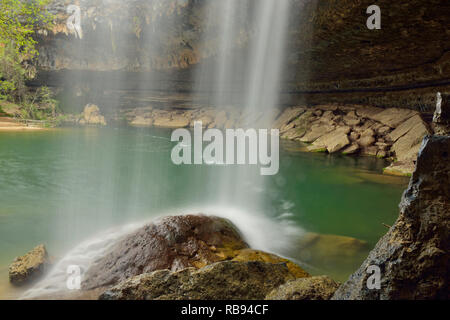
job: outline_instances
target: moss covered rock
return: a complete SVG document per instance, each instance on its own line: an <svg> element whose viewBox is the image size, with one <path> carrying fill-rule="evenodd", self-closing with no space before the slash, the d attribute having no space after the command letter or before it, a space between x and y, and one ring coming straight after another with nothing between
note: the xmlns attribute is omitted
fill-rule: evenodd
<svg viewBox="0 0 450 320"><path fill-rule="evenodd" d="M9 279L12 284L17 285L23 285L33 281L37 279L42 276L48 267L49 263L48 255L46 249L44 245L39 245L29 252L23 256L17 257L14 261L9 267Z"/></svg>

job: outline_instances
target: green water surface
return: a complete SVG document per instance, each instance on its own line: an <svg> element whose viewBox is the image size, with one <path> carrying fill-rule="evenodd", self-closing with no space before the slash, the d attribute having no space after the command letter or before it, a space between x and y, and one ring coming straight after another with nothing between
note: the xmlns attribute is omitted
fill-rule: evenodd
<svg viewBox="0 0 450 320"><path fill-rule="evenodd" d="M59 257L82 240L110 227L159 215L185 213L185 209L206 207L211 205L236 207L255 211L259 214L274 220L286 220L307 232L347 236L367 241L369 250L387 230L383 223L391 225L398 215L398 205L406 180L381 176L385 161L374 158L358 158L297 152L297 143L282 142L279 174L271 177L259 177L255 180L237 179L237 168L233 166L175 166L170 160L170 153L174 143L170 142L170 130L123 128L66 128L33 132L0 132L0 297L14 291L7 284L7 266L16 256L21 255L40 243L45 243L51 255ZM358 255L349 267L328 271L339 280L344 280L362 260ZM320 274L331 267L323 268L318 261L309 271ZM278 237L269 230L260 230L270 237Z"/></svg>

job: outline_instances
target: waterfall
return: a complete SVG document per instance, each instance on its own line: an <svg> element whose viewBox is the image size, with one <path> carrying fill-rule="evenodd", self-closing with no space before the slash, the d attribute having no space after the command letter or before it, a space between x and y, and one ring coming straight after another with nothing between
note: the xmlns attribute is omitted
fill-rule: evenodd
<svg viewBox="0 0 450 320"><path fill-rule="evenodd" d="M216 24L216 28L205 34L206 40L219 36L218 51L214 63L200 69L197 75L196 86L197 94L201 95L206 89L209 82L214 84L209 87L211 91L209 100L213 106L219 109L226 108L230 106L242 114L240 123L237 125L241 128L270 128L278 112L279 104L281 73L285 59L285 50L288 27L290 0L266 0L256 1L222 0L218 6L210 8L208 24ZM229 206L230 204L256 212L263 210L271 196L265 186L268 179L260 176L257 169L249 165L240 167L231 174L227 172L212 178L221 186L220 191L221 205ZM240 49L238 41L243 31L239 29L244 23L248 29L248 37L245 50ZM239 83L240 88L236 88L235 83Z"/></svg>
<svg viewBox="0 0 450 320"><path fill-rule="evenodd" d="M267 127L271 125L268 121L274 118L274 114L279 102L279 98L281 71L285 60L285 51L289 13L290 0L282 0L276 1L268 0L258 1L258 7L256 13L254 31L255 29L255 40L251 47L251 54L252 60L248 68L249 79L247 80L249 87L244 107L248 115L254 116L247 120L249 125ZM265 119L258 118L263 115Z"/></svg>
<svg viewBox="0 0 450 320"><path fill-rule="evenodd" d="M105 233L99 233L90 240L82 242L63 256L50 273L23 297L29 298L64 290L67 265L80 265L84 270L110 247L113 240L136 228L136 224L126 225L140 216L134 213L145 206L149 213L149 218L165 214L186 214L198 212L228 218L239 228L252 248L273 252L281 255L289 253L291 240L301 232L295 224L279 216L282 212L270 212L273 200L281 201L278 191L273 185L274 178L262 177L257 166L241 165L228 168L221 166L207 172L208 186L200 189L207 190L199 202L195 190L171 189L164 185L164 180L174 179L169 172L170 158L152 158L152 162L157 164L154 170L155 183L149 188L145 167L150 165L147 153L141 152L126 162L128 166L127 179L117 182L116 171L126 158L126 149L118 147L124 138L114 133L113 140L118 146L105 146L105 155L97 150L86 161L86 167L94 160L104 159L104 170L95 174L102 175L99 193L101 198L110 201L92 208L80 218L78 213L81 207L76 194L69 194L61 210L65 225L59 232L69 234L75 230L86 228L99 229L94 224L103 224L105 228L111 227L113 217L121 215L122 227ZM197 67L194 86L193 99L206 104L202 97L206 94L208 104L220 110L233 110L242 113L240 124L235 125L244 128L269 128L280 106L279 98L281 73L285 59L285 45L287 34L290 0L218 0L207 2L205 22L204 47L216 50L216 54L204 64ZM145 50L159 50L167 28L182 28L176 16L169 19L155 19L149 27L143 23L139 36ZM158 73L145 73L140 75L136 96L143 99L139 94L158 83ZM130 149L139 147L148 141L148 133L140 130L126 137ZM158 207L162 203L168 202L185 191L185 202L176 210ZM151 68L154 61L146 61L144 55L136 57L137 64ZM79 167L77 172L64 172L66 179L72 179L84 171ZM116 52L125 56L123 38L117 44ZM195 178L195 173L189 175L190 180L179 182L189 188ZM77 146L66 146L71 153L77 154ZM211 53L203 53L203 57L210 57ZM117 26L111 24L111 31ZM120 194L121 200L114 198ZM148 219L138 225L148 223ZM149 15L158 15L151 11ZM188 200L193 203L186 206ZM108 155L114 158L107 160Z"/></svg>
<svg viewBox="0 0 450 320"><path fill-rule="evenodd" d="M204 39L205 43L216 42L217 51L212 63L206 63L198 68L195 80L195 93L199 98L208 91L208 101L210 105L220 108L233 106L248 116L241 125L251 127L270 127L269 118L273 118L279 103L279 97L281 73L286 56L285 52L289 18L290 0L262 0L258 1L246 0L223 0L212 1L207 11ZM264 113L266 121L258 121ZM204 56L208 55L205 51Z"/></svg>

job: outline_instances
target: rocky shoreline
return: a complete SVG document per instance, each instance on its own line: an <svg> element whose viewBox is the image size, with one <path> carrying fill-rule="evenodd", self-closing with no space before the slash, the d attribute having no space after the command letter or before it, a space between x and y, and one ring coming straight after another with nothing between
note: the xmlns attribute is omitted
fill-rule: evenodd
<svg viewBox="0 0 450 320"><path fill-rule="evenodd" d="M103 116L100 106L88 103L84 108L83 112L77 115L69 114L63 116L57 121L65 125L94 126L105 126L111 123L118 123L136 127L181 128L193 127L195 121L200 121L205 128L229 129L246 128L250 122L254 127L280 129L280 138L301 143L301 152L324 152L332 154L371 156L389 160L392 164L383 170L386 175L411 176L414 170L418 152L424 136L432 134L435 128L428 124L419 112L410 109L390 108L385 109L371 106L333 104L309 106L296 106L283 109L277 109L267 115L263 113L248 115L245 111L231 106L218 109L204 106L192 107L155 107L151 106L123 109L113 115ZM23 123L10 118L0 118L0 131L31 130L42 130L42 124L30 121Z"/></svg>
<svg viewBox="0 0 450 320"><path fill-rule="evenodd" d="M409 176L413 173L418 152L422 141L425 136L433 132L429 125L424 121L420 113L409 109L391 108L386 109L368 106L331 104L327 105L289 107L283 110L278 110L269 115L261 114L253 115L250 121L257 126L269 126L280 130L281 138L300 142L306 144L302 151L311 152L317 152L338 153L346 155L374 156L392 161L391 165L383 173L395 175L405 175ZM131 126L144 127L176 128L193 127L194 121L201 121L204 127L208 128L229 129L245 127L245 123L249 123L249 116L242 111L231 107L218 110L213 108L193 108L161 109L150 107L125 110L117 117L124 120Z"/></svg>

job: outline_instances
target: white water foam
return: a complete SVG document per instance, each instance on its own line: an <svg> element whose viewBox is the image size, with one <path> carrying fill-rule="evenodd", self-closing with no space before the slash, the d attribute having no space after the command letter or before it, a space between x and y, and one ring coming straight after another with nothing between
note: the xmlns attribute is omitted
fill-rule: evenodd
<svg viewBox="0 0 450 320"><path fill-rule="evenodd" d="M40 297L56 297L60 294L69 292L66 286L68 275L67 271L69 266L74 265L79 266L82 272L86 270L96 261L103 256L118 241L128 234L149 223L154 222L163 217L176 214L183 215L199 213L203 213L209 216L216 216L228 219L239 229L244 239L251 248L273 253L283 256L293 248L294 242L303 232L303 230L287 219L273 219L250 212L235 208L213 207L196 207L198 208L183 209L182 213L177 212L177 210L171 210L171 214L164 214L154 218L150 221L139 222L131 224L118 228L111 229L83 242L70 251L60 260L55 265L50 271L45 278L40 281L22 295L21 299L36 299Z"/></svg>
<svg viewBox="0 0 450 320"><path fill-rule="evenodd" d="M66 284L68 276L67 270L69 266L74 265L79 266L82 272L88 269L91 264L104 255L104 253L120 239L143 225L142 223L134 223L118 228L111 229L83 242L67 253L62 259L57 262L45 277L22 295L21 299L35 299L41 297L51 296L61 292L67 292L67 288Z"/></svg>
<svg viewBox="0 0 450 320"><path fill-rule="evenodd" d="M251 248L282 255L294 248L294 243L304 232L300 227L288 219L282 218L273 219L256 212L230 207L209 206L211 207L191 208L187 212L203 212L209 215L225 218L231 221L238 229L241 233L244 239Z"/></svg>

